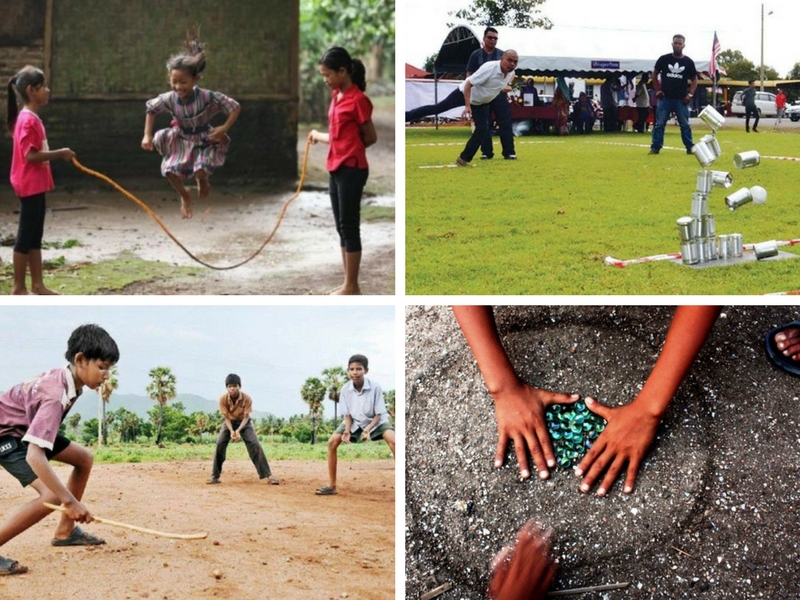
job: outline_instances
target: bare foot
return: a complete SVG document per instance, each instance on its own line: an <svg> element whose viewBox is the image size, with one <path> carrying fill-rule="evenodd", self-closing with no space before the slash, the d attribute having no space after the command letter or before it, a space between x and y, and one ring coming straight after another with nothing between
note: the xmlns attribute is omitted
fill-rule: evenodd
<svg viewBox="0 0 800 600"><path fill-rule="evenodd" d="M329 294L332 295L361 295L360 289L357 285L353 287L348 287L343 285L343 286L334 291Z"/></svg>
<svg viewBox="0 0 800 600"><path fill-rule="evenodd" d="M28 289L24 288L13 288L11 292L11 295L29 295Z"/></svg>
<svg viewBox="0 0 800 600"><path fill-rule="evenodd" d="M207 175L201 176L196 176L196 180L199 198L204 198L209 196L211 186Z"/></svg>
<svg viewBox="0 0 800 600"><path fill-rule="evenodd" d="M37 295L62 295L57 292L50 289L43 285L32 286L31 293Z"/></svg>
<svg viewBox="0 0 800 600"><path fill-rule="evenodd" d="M795 361L800 361L800 327L790 327L783 330L775 335L775 341L777 348L781 351L783 355L789 357Z"/></svg>
<svg viewBox="0 0 800 600"><path fill-rule="evenodd" d="M335 295L339 294L342 289L345 286L342 284L326 292L324 292L324 295Z"/></svg>
<svg viewBox="0 0 800 600"><path fill-rule="evenodd" d="M184 192L180 192L181 200L181 205L180 210L182 218L189 219L193 218L193 214L191 194L188 189L184 188Z"/></svg>

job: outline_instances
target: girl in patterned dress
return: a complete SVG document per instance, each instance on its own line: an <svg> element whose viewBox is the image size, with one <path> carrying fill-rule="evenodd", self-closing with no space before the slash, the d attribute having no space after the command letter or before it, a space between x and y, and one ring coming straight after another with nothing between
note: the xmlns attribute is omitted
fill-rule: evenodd
<svg viewBox="0 0 800 600"><path fill-rule="evenodd" d="M172 89L147 102L145 129L141 147L146 150L156 149L162 157L161 172L170 182L181 197L181 214L183 218L192 218L191 194L184 184L184 180L194 177L200 198L208 196L210 190L209 177L214 169L224 164L230 140L227 133L240 114L240 103L219 92L203 89L197 85L206 64L203 44L197 39L187 39L185 52L171 57L166 64L169 83ZM160 130L153 136L153 128L156 115L161 113L172 113L173 119L170 128ZM218 114L228 115L222 126L212 126L211 120Z"/></svg>

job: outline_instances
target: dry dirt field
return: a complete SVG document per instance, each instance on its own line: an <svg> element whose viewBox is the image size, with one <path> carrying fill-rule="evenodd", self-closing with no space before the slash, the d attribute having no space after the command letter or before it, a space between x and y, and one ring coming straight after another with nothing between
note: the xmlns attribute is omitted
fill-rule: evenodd
<svg viewBox="0 0 800 600"><path fill-rule="evenodd" d="M221 485L205 485L211 462L184 462L95 465L84 502L99 517L174 533L209 532L207 539L190 541L161 538L96 523L84 527L107 540L106 546L57 548L49 544L56 521L53 515L7 544L2 551L30 568L28 574L0 578L0 598L113 600L276 599L354 599L387 600L395 598L395 471L392 461L340 462L339 496L317 497L313 490L326 482L326 468L323 462L273 461L271 467L282 484L274 487L258 480L250 461L226 461ZM0 514L5 514L32 496L4 472L0 484ZM61 477L67 472L62 466L56 466Z"/></svg>
<svg viewBox="0 0 800 600"><path fill-rule="evenodd" d="M323 294L340 285L343 279L342 262L327 191L327 173L324 169L328 146L319 144L310 147L307 178L300 196L290 203L275 235L260 254L246 265L226 271L203 268L178 247L139 207L106 184L91 176L65 183L56 179L56 189L47 195L48 213L45 224L45 242L80 241L80 247L43 251L45 260L63 255L69 265L115 259L125 251L145 260L203 269L199 275L140 280L129 285L120 293L135 295L294 295ZM157 157L152 157L155 177L145 183L135 180L118 182L152 209L174 235L191 252L212 266L231 266L250 256L259 248L275 225L285 202L295 194L296 182L276 189L254 181L215 185L211 177L212 193L208 199L199 199L193 188L194 218L180 219L178 199L165 179L159 187ZM385 219L372 221L362 218L361 230L363 250L360 281L363 294L390 295L395 293L395 221ZM373 117L380 142L368 150L370 176L361 206L395 207L395 154L394 105L377 107ZM0 194L0 239L16 233L18 221L18 200L7 185ZM308 127L298 130L298 159L302 165ZM12 262L12 247L0 247L0 262ZM71 294L68 286L59 293ZM85 167L99 169L96 164Z"/></svg>

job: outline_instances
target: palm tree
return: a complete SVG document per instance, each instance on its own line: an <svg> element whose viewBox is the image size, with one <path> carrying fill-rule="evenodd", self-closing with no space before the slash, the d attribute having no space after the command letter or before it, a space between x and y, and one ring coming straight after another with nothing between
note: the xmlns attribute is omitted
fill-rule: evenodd
<svg viewBox="0 0 800 600"><path fill-rule="evenodd" d="M117 425L121 442L135 442L139 432L141 424L141 420L138 415L125 409L124 407L120 407L116 412L116 417Z"/></svg>
<svg viewBox="0 0 800 600"><path fill-rule="evenodd" d="M322 404L324 400L326 392L326 387L319 378L311 377L306 380L301 389L301 397L309 406L312 423L311 442L312 446L316 441L316 433L317 419L321 416L322 410Z"/></svg>
<svg viewBox="0 0 800 600"><path fill-rule="evenodd" d="M73 434L76 438L79 432L79 427L82 416L78 412L69 417L68 424Z"/></svg>
<svg viewBox="0 0 800 600"><path fill-rule="evenodd" d="M341 366L327 368L322 371L324 385L326 387L329 399L334 402L335 413L334 420L338 422L338 404L340 397L341 389L348 379L346 371Z"/></svg>
<svg viewBox="0 0 800 600"><path fill-rule="evenodd" d="M107 443L106 405L110 402L111 395L118 387L118 373L117 368L115 365L111 370L108 378L96 389L99 397L98 418L98 447Z"/></svg>
<svg viewBox="0 0 800 600"><path fill-rule="evenodd" d="M208 413L202 412L197 412L190 416L194 416L194 423L190 427L189 432L202 438L202 434L207 432L210 422Z"/></svg>
<svg viewBox="0 0 800 600"><path fill-rule="evenodd" d="M176 396L176 379L169 367L155 367L149 371L149 376L151 381L146 390L150 398L159 403L159 411L157 423L157 431L155 443L160 446L162 442L162 432L164 417L164 408L166 404Z"/></svg>
<svg viewBox="0 0 800 600"><path fill-rule="evenodd" d="M391 390L384 392L384 400L387 407L388 412L393 422L395 415L395 390Z"/></svg>

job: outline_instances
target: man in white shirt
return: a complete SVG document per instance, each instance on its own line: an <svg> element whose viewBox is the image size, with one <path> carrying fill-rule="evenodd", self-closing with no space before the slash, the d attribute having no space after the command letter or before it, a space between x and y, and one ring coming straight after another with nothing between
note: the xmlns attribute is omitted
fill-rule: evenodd
<svg viewBox="0 0 800 600"><path fill-rule="evenodd" d="M485 63L461 84L465 100L464 118L473 118L475 129L464 150L456 161L457 166L467 166L477 152L486 136L490 134L491 102L510 85L515 75L514 71L518 62L518 53L514 50L507 50L499 61L490 61ZM504 151L505 159L516 159L513 148L511 152Z"/></svg>

